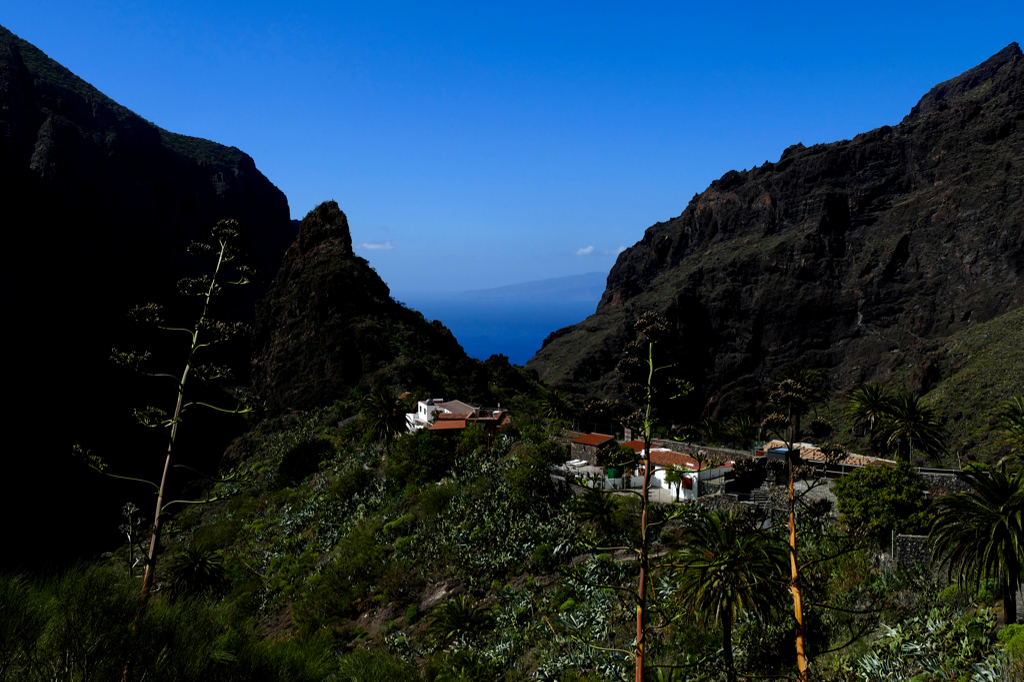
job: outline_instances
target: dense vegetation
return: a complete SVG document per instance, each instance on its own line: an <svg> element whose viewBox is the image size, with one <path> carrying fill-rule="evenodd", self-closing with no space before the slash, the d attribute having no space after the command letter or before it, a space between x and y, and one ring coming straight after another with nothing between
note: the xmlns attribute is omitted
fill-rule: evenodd
<svg viewBox="0 0 1024 682"><path fill-rule="evenodd" d="M453 440L422 433L397 438L386 454L367 417L346 419L359 405L339 402L332 408L283 416L257 424L229 449L223 480L210 488L212 502L180 512L171 523L157 573L157 591L134 640L128 636L141 574L140 548L128 542L98 566L80 567L39 582L8 575L0 584L0 679L108 679L120 673L131 650L137 679L285 680L631 680L637 565L630 551L600 549L637 543L639 506L631 498L574 489L549 476L549 465L567 458L559 421L529 417L526 403L518 427L492 441L472 428ZM941 566L906 570L886 562L890 523L930 524L935 511L919 504L894 520L878 516L879 528L860 522L872 491L851 477L839 489L840 517L823 505L800 507L801 560L812 566L802 577L811 680L1010 679L1022 663L1024 634L997 625L1001 595L998 572L947 571ZM787 553L784 504L756 512L714 497L654 510L652 621L660 625L649 642L647 678L654 680L718 680L795 673L792 609L782 559ZM912 469L903 466L887 500L902 499L920 486Z"/></svg>

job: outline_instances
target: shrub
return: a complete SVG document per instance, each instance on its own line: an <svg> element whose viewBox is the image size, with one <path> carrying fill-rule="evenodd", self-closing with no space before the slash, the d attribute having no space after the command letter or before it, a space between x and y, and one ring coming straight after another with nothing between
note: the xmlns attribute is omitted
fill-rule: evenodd
<svg viewBox="0 0 1024 682"><path fill-rule="evenodd" d="M907 462L901 462L896 468L879 465L867 466L837 480L832 487L838 500L841 519L850 526L866 528L882 539L893 530L899 533L918 533L927 531L929 519L926 513L925 487L915 470Z"/></svg>
<svg viewBox="0 0 1024 682"><path fill-rule="evenodd" d="M360 465L341 474L332 484L330 490L331 495L335 498L343 501L347 501L357 494L365 490L369 485L373 477L373 473Z"/></svg>
<svg viewBox="0 0 1024 682"><path fill-rule="evenodd" d="M542 543L535 548L530 560L530 565L533 570L542 573L548 573L554 568L553 546L549 543Z"/></svg>
<svg viewBox="0 0 1024 682"><path fill-rule="evenodd" d="M391 451L385 460L385 471L388 477L400 482L419 484L438 481L450 471L454 463L455 455L453 442L437 436L424 429L416 433L400 438L394 442Z"/></svg>
<svg viewBox="0 0 1024 682"><path fill-rule="evenodd" d="M970 587L959 583L954 583L943 589L939 596L939 602L959 608L964 608L968 606L972 603L975 593Z"/></svg>
<svg viewBox="0 0 1024 682"><path fill-rule="evenodd" d="M439 638L442 642L447 642L458 637L474 634L492 625L492 617L480 609L467 594L462 594L437 606L431 614L428 630Z"/></svg>
<svg viewBox="0 0 1024 682"><path fill-rule="evenodd" d="M422 512L425 518L430 519L435 518L448 507L454 497L458 494L458 490L454 485L448 484L436 485L428 484L421 490L417 499L417 506Z"/></svg>
<svg viewBox="0 0 1024 682"><path fill-rule="evenodd" d="M166 576L171 586L171 593L175 598L213 592L222 588L225 583L225 568L219 554L203 546L193 544L186 547L172 559L168 567Z"/></svg>

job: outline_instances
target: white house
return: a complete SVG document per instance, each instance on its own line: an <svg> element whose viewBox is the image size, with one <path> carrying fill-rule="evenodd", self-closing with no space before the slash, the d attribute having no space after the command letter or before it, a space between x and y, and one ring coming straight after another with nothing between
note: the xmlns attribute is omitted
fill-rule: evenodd
<svg viewBox="0 0 1024 682"><path fill-rule="evenodd" d="M406 413L406 421L407 431L411 432L428 427L432 424L437 413L448 414L461 414L471 417L479 416L480 407L475 407L458 400L446 401L439 399L429 399L425 401L418 401L417 411L412 413Z"/></svg>

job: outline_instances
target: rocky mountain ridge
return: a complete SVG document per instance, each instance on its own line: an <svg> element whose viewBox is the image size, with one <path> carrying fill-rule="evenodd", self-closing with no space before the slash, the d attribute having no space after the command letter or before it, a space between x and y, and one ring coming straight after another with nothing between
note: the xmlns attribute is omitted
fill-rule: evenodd
<svg viewBox="0 0 1024 682"><path fill-rule="evenodd" d="M624 344L631 339L633 319L650 308L671 320L689 377L699 389L691 406L720 416L752 405L762 382L791 363L825 371L836 394L860 382L882 379L901 367L922 362L941 339L1019 307L1024 297L1024 57L1016 42L973 69L931 89L897 126L884 126L851 139L811 147L795 144L784 151L778 162L726 174L693 199L680 216L647 229L642 240L618 256L595 314L577 325L554 332L528 365L547 381L602 395L623 394L614 368Z"/></svg>
<svg viewBox="0 0 1024 682"><path fill-rule="evenodd" d="M234 217L242 223L249 262L271 278L294 235L286 198L240 149L165 131L107 97L35 47L0 26L0 209L7 257L0 278L0 291L16 351L5 375L10 417L30 443L31 456L15 458L0 483L1 512L7 519L41 499L61 501L61 507L94 510L110 490L102 480L81 486L82 471L70 464L70 446L76 442L114 461L120 456L141 467L147 460L137 455L153 446L134 437L132 407L146 407L130 378L116 372L109 361L112 346L131 347L133 330L125 324L129 308L152 301L166 305L172 314L182 301L175 288L180 278L201 273L200 262L185 254L191 240L205 241L217 220ZM240 292L218 315L252 320L259 287ZM49 523L49 504L35 519L11 529L16 536L41 537L33 523ZM211 431L187 446L196 453L213 446L216 439ZM75 539L62 548L41 548L35 559L46 560L47 552L75 551ZM113 535L118 521L110 518L109 532ZM115 515L124 497L111 505ZM82 546L96 545L83 537Z"/></svg>
<svg viewBox="0 0 1024 682"><path fill-rule="evenodd" d="M434 321L392 299L389 289L365 259L354 254L347 218L335 202L328 200L305 216L295 240L288 250L268 295L259 303L254 346L252 385L253 395L269 415L292 409L309 410L348 398L353 389L364 390L378 382L433 396L457 398L470 401L498 401L491 391L494 387L521 384L525 379L509 365L507 358L495 356L484 363L469 358L450 331L438 321Z"/></svg>

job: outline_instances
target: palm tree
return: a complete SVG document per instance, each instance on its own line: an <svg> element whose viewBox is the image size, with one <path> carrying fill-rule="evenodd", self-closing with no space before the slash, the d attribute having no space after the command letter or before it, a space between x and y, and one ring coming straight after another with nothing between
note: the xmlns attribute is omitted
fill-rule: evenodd
<svg viewBox="0 0 1024 682"><path fill-rule="evenodd" d="M733 415L727 426L729 435L745 450L749 450L751 446L761 435L761 426L760 422L748 413Z"/></svg>
<svg viewBox="0 0 1024 682"><path fill-rule="evenodd" d="M933 410L924 404L920 397L912 393L904 393L892 400L890 413L884 417L881 429L888 446L897 448L897 457L905 457L908 461L912 458L915 447L928 455L937 456L947 451L943 442L943 429Z"/></svg>
<svg viewBox="0 0 1024 682"><path fill-rule="evenodd" d="M376 385L364 399L361 411L361 415L371 436L376 440L384 444L385 451L389 451L391 444L396 437L404 432L406 427L406 418L402 404L392 387L381 383Z"/></svg>
<svg viewBox="0 0 1024 682"><path fill-rule="evenodd" d="M695 517L680 539L683 545L673 562L679 581L677 595L688 607L689 611L705 621L721 621L723 654L727 680L733 682L737 679L733 658L732 631L736 620L747 610L762 614L781 600L780 586L785 579L787 556L786 547L773 536L750 528L736 512L703 513Z"/></svg>
<svg viewBox="0 0 1024 682"><path fill-rule="evenodd" d="M879 432L885 420L892 412L893 400L883 385L875 383L867 383L853 390L848 396L846 402L846 414L858 424L862 424L867 427L872 448L877 451Z"/></svg>
<svg viewBox="0 0 1024 682"><path fill-rule="evenodd" d="M973 490L942 497L940 508L931 526L929 537L934 562L947 565L948 574L957 573L960 580L971 578L978 580L995 578L1002 589L1005 618L1007 625L1016 621L1016 593L1021 583L1021 572L1024 565L1024 472L1007 473L1004 466L986 471L968 470L958 474Z"/></svg>
<svg viewBox="0 0 1024 682"><path fill-rule="evenodd" d="M1000 463L1013 459L1019 460L1024 458L1024 397L1017 397L1011 400L1002 402L999 409L996 413L997 426L1002 436L999 442L1010 447L1011 454L1003 458Z"/></svg>
<svg viewBox="0 0 1024 682"><path fill-rule="evenodd" d="M669 485L675 485L676 489L676 502L679 502L681 487L688 471L687 470L675 465L670 465L665 476L665 482Z"/></svg>

